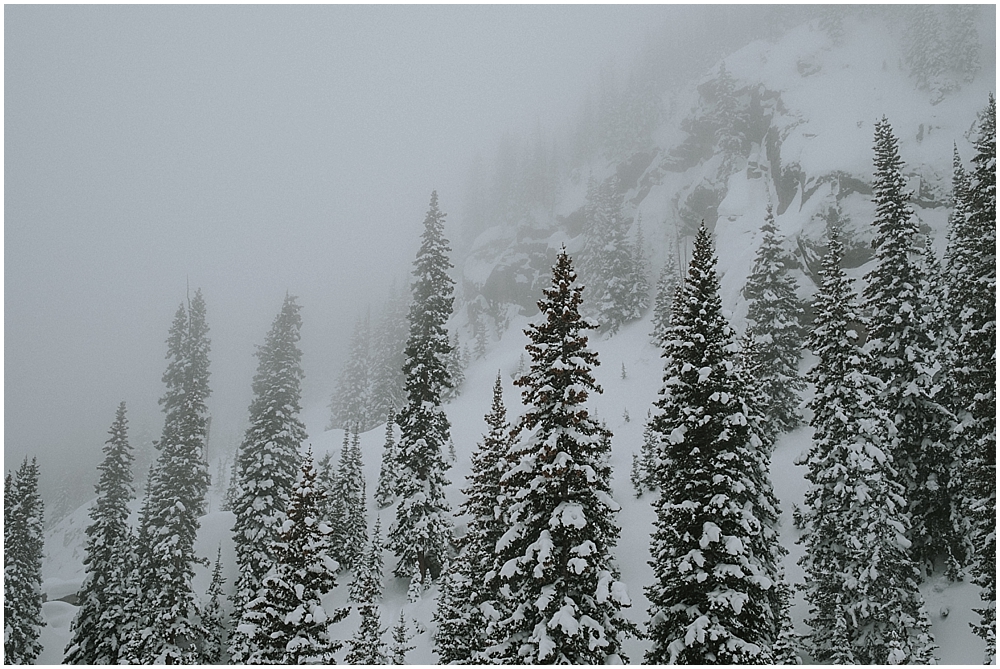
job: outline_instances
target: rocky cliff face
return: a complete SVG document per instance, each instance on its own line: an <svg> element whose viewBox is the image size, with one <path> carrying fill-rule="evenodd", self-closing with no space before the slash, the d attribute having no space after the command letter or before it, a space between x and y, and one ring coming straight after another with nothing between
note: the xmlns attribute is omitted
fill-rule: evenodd
<svg viewBox="0 0 1000 669"><path fill-rule="evenodd" d="M469 318L491 316L500 331L511 312L532 313L559 246L565 242L571 253L581 250L587 175L599 181L617 175L628 219L641 221L654 274L668 253L676 252L685 264L694 232L703 219L714 230L719 251L724 305L738 321L744 313L740 292L757 247L766 206L771 202L786 247L799 261L802 298L811 296L828 225L837 224L844 232L847 265L860 277L872 256L870 223L875 209L871 201L872 146L875 121L886 115L898 136L917 218L940 256L950 204L952 146L957 145L961 155L972 156L969 131L995 85L994 20L976 21L979 32L960 32L970 16L939 7L942 36L965 42L948 51L978 49L978 59L943 56L934 79L922 75L911 55L927 12L892 15L860 11L830 25L818 19L791 29L773 41L755 41L715 63L695 84L661 94L661 119L646 146L619 159L595 158L560 181L556 206L522 216L515 225L495 225L481 234L459 265Z"/></svg>

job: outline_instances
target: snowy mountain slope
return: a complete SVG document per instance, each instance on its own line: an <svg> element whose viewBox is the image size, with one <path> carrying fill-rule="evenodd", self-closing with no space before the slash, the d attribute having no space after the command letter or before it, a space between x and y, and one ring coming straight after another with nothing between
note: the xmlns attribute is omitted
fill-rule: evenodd
<svg viewBox="0 0 1000 669"><path fill-rule="evenodd" d="M477 309L495 316L494 334L486 358L470 363L461 395L446 406L457 456L449 475L448 500L457 511L474 447L483 436L495 373L502 372L509 421L514 422L522 410L519 393L511 383L528 340L521 332L538 311L532 307L548 277L556 248L565 241L571 253L581 249L580 218L589 174L599 181L615 173L625 175L628 214L641 216L654 270L660 267L673 240L679 237L682 261L689 256L684 238L692 223L705 217L715 230L724 305L737 331L744 326L745 306L739 293L754 256L767 203L774 203L779 231L800 261L801 298L810 297L815 287L810 277L828 221L837 219L851 238L852 276L863 277L870 254L872 132L875 121L885 114L895 128L915 197L915 209L940 254L943 248L953 141L965 157L971 156L967 132L996 82L992 54L975 79L933 105L931 94L917 89L900 66L901 49L883 24L855 21L846 27L844 43L837 45L813 25L800 26L773 42L754 42L724 60L749 116L748 149L734 157L733 170L720 176L721 155L695 159L684 153L706 103L697 88L677 93L649 151L620 164L598 160L562 185L556 206L513 228L492 228L481 234L466 257L457 259L464 296L452 325L465 329L468 315ZM623 531L615 554L634 605L625 615L643 626L648 605L642 587L652 581L648 545L654 516L648 496L635 499L628 477L633 452L639 451L645 418L660 386L662 368L657 349L649 341L649 314L607 340L591 338L602 363L594 375L605 391L590 402L612 431L613 485ZM61 600L75 592L83 578L82 557L88 508L82 507L47 532L43 587L47 597L41 664L60 662L76 606ZM935 579L922 586L943 664L981 664L984 644L967 626L979 601L976 586ZM806 486L803 469L793 463L809 444L810 429L800 428L780 439L773 455L772 478L781 505L786 577L795 584L804 578L796 562L802 554L791 519L793 504L801 504ZM432 639L435 585L416 604L406 602L406 582L389 576L395 560L387 551L381 624L391 629L402 610L416 635L410 663L435 664ZM203 518L196 551L210 561L221 544L229 593L236 580L231 534L232 514L215 510ZM385 533L394 518L393 508L377 510L370 500L378 478L384 427L360 435L369 500L369 529L379 515ZM324 431L329 412L323 402L308 406L303 414L315 456L340 451L343 431ZM351 575L345 573L324 604L330 608L345 605ZM356 611L336 627L339 638L349 639L359 621ZM633 664L641 660L646 643L633 638L625 646ZM805 605L798 595L791 611L799 632L804 632ZM202 594L208 587L210 568L198 568L194 588ZM719 79L717 66L696 82L702 87ZM213 490L210 509L221 508L221 491ZM456 533L464 533L464 520L456 519Z"/></svg>

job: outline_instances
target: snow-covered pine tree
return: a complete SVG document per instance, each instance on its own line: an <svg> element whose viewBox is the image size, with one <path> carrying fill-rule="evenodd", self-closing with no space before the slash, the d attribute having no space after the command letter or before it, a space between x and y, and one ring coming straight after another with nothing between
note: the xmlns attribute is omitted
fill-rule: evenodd
<svg viewBox="0 0 1000 669"><path fill-rule="evenodd" d="M620 533L613 516L620 508L610 495L610 432L592 417L585 405L590 393L602 392L590 370L599 363L596 352L589 350L584 332L597 326L580 315L583 287L578 284L571 260L564 247L557 256L551 284L538 303L541 320L525 329L531 363L528 373L516 380L527 411L512 434L507 460L511 463L501 480L506 530L496 545L498 571L489 590L502 593L501 616L491 637L497 642L486 652L502 662L525 664L581 663L599 664L618 659L627 661L622 650L623 638L634 629L620 611L631 603L610 556Z"/></svg>
<svg viewBox="0 0 1000 669"><path fill-rule="evenodd" d="M337 389L331 401L331 419L327 429L350 429L355 426L361 431L366 431L375 425L374 421L378 420L382 414L372 414L371 409L371 390L373 370L373 362L371 352L371 334L370 313L366 312L365 316L356 321L353 334L351 339L349 356L338 380Z"/></svg>
<svg viewBox="0 0 1000 669"><path fill-rule="evenodd" d="M971 570L986 605L979 611L982 623L974 628L987 642L987 662L994 661L996 653L996 261L996 99L991 95L987 107L981 115L965 206L964 222L951 239L956 249L952 268L956 281L950 288L959 318L956 327L956 340L953 345L955 365L952 373L955 390L955 412L959 421L959 481L960 505L965 521L963 529L971 535L973 550Z"/></svg>
<svg viewBox="0 0 1000 669"><path fill-rule="evenodd" d="M207 430L208 358L210 346L204 299L199 289L188 304L179 307L168 336L168 365L163 377L167 389L160 402L166 415L161 439L157 444L159 453L151 482L144 537L147 543L140 554L143 560L136 566L143 580L141 609L144 615L144 624L138 631L142 638L137 640L141 662L191 663L199 661L197 651L203 632L198 617L197 602L192 586L193 566L198 559L193 552L209 482L205 448Z"/></svg>
<svg viewBox="0 0 1000 669"><path fill-rule="evenodd" d="M42 598L43 518L43 504L39 491L39 468L35 457L28 461L27 456L13 477L5 476L4 513L4 664L32 664L43 649L39 639L45 623L42 611Z"/></svg>
<svg viewBox="0 0 1000 669"><path fill-rule="evenodd" d="M381 459L379 477L375 497L376 502L380 508L385 508L390 505L395 498L398 485L398 477L396 471L397 451L394 433L395 417L394 409L390 408L386 416L386 434Z"/></svg>
<svg viewBox="0 0 1000 669"><path fill-rule="evenodd" d="M650 305L650 264L646 252L646 244L642 224L642 217L640 212L635 218L635 240L629 244L632 252L631 269L628 279L627 301L631 306L632 311L629 315L629 320L636 320L642 317Z"/></svg>
<svg viewBox="0 0 1000 669"><path fill-rule="evenodd" d="M800 421L797 409L800 394L805 385L798 373L798 364L801 354L803 333L800 321L803 311L796 294L797 284L790 272L792 259L782 248L775 224L772 207L768 205L764 224L761 228L762 240L742 293L748 302L747 318L754 331L756 347L755 384L761 392L763 402L762 411L776 433L793 429Z"/></svg>
<svg viewBox="0 0 1000 669"><path fill-rule="evenodd" d="M125 623L120 627L120 636L125 644L119 648L119 662L126 664L139 664L143 662L143 654L146 639L151 631L151 613L148 607L145 594L153 589L155 576L149 569L152 564L150 552L151 541L149 535L152 530L150 519L152 512L152 494L156 467L154 463L148 468L139 515L139 521L135 539L130 548L128 564L123 578L119 580L124 605L119 612L119 619Z"/></svg>
<svg viewBox="0 0 1000 669"><path fill-rule="evenodd" d="M651 543L652 565L657 581L645 589L651 605L648 635L653 644L644 657L647 663L745 664L774 662L774 647L780 632L780 559L783 552L777 540L777 504L772 491L759 420L747 402L747 379L737 364L734 334L723 315L711 238L703 223L697 232L690 268L663 344L664 381L651 418L657 449L656 476L661 493L654 502L657 514Z"/></svg>
<svg viewBox="0 0 1000 669"><path fill-rule="evenodd" d="M461 507L469 518L468 527L459 555L451 564L442 582L434 619L438 624L434 639L435 649L442 663L465 663L483 660L480 655L487 647L486 627L488 622L483 613L483 607L496 607L496 594L486 583L496 578L496 545L505 530L502 515L504 494L500 481L505 470L510 437L504 402L501 375L498 370L490 412L485 417L488 431L472 458L472 471L468 478L469 486L463 490L466 500Z"/></svg>
<svg viewBox="0 0 1000 669"><path fill-rule="evenodd" d="M451 379L452 387L442 394L442 400L449 401L457 397L461 391L461 387L465 379L465 369L467 368L470 356L467 348L462 345L460 341L459 334L454 332L451 342L451 352L447 359L447 367L449 378Z"/></svg>
<svg viewBox="0 0 1000 669"><path fill-rule="evenodd" d="M443 457L450 435L450 423L441 406L442 396L452 385L446 366L451 349L446 324L452 313L454 282L447 273L452 266L448 256L450 249L444 235L444 214L439 211L436 191L431 194L430 206L425 219L421 245L414 263L413 299L409 314L410 332L406 349L405 371L407 399L396 420L401 430L397 459L399 501L396 508L396 519L388 534L388 542L398 559L394 575L409 579L416 570L424 583L438 575L446 560L451 531L449 508L443 491L447 482L444 473L449 466Z"/></svg>
<svg viewBox="0 0 1000 669"><path fill-rule="evenodd" d="M311 450L304 459L287 508L285 521L270 552L275 557L270 570L264 578L257 597L246 605L238 631L249 640L247 645L249 652L238 660L250 664L333 664L333 653L342 645L330 637L329 626L346 617L347 609L326 612L320 598L336 586L335 574L339 567L331 555L328 537L330 529L317 515L317 501L323 494L315 485L316 475Z"/></svg>
<svg viewBox="0 0 1000 669"><path fill-rule="evenodd" d="M227 647L226 638L226 624L222 606L223 587L225 580L222 574L221 544L218 549L211 580L207 593L208 600L202 610L202 621L205 631L205 637L203 646L201 650L201 663L211 665L224 663L224 655Z"/></svg>
<svg viewBox="0 0 1000 669"><path fill-rule="evenodd" d="M912 554L918 565L931 569L935 560L943 560L947 570L953 571L962 557L962 540L953 525L949 484L953 455L949 435L951 415L937 398L942 376L935 343L931 336L934 320L928 299L930 288L922 259L924 248L917 240L918 228L905 187L897 139L884 116L876 125L873 194L876 211L874 226L875 267L865 276L864 309L870 315L865 351L872 356L872 372L885 384L880 401L894 421L896 433L891 449L894 466L904 487L903 496L908 502L912 525L907 538L913 543Z"/></svg>
<svg viewBox="0 0 1000 669"><path fill-rule="evenodd" d="M392 631L392 643L390 647L390 664L397 665L402 665L406 664L406 654L416 647L407 645L412 638L408 632L403 610L401 610L398 621Z"/></svg>
<svg viewBox="0 0 1000 669"><path fill-rule="evenodd" d="M70 628L70 640L64 652L64 664L117 664L119 660L118 648L121 643L118 624L106 627L106 622L114 622L114 616L103 617L106 612L121 611L125 602L109 599L118 586L114 579L121 578L129 553L120 549L130 543L131 531L128 521L130 511L128 505L134 494L131 466L133 461L132 448L129 444L125 402L121 402L109 431L110 437L103 447L104 459L98 467L100 474L95 490L98 499L88 513L91 521L86 530L85 556L83 562L86 574L79 593L79 607Z"/></svg>
<svg viewBox="0 0 1000 669"><path fill-rule="evenodd" d="M270 552L283 523L301 461L299 449L307 437L305 427L298 415L301 409L302 353L298 346L301 326L300 308L294 296L287 295L265 338L265 343L257 348L258 367L252 385L254 396L249 408L249 425L238 453L237 468L237 490L232 509L234 514L233 537L239 574L234 597L233 618L239 621L248 602L257 597L258 591L275 558ZM241 661L247 654L246 638L237 632L231 636L229 651L235 661Z"/></svg>
<svg viewBox="0 0 1000 669"><path fill-rule="evenodd" d="M668 250L665 263L660 272L656 287L656 294L654 302L652 319L653 323L653 329L651 333L651 342L660 347L670 322L673 308L680 280L675 253L671 250Z"/></svg>
<svg viewBox="0 0 1000 669"><path fill-rule="evenodd" d="M368 552L357 572L350 591L350 599L358 604L361 620L359 628L348 643L348 652L345 659L346 664L380 665L387 663L386 644L381 640L387 630L381 626L379 601L382 596L382 579L383 571L381 531L380 519L377 519L373 532Z"/></svg>
<svg viewBox="0 0 1000 669"><path fill-rule="evenodd" d="M336 501L332 505L333 534L331 538L333 547L332 555L344 569L355 569L360 564L367 535L367 528L365 508L366 494L366 485L364 477L359 435L355 428L349 435L346 431L337 474L334 480L333 495Z"/></svg>
<svg viewBox="0 0 1000 669"><path fill-rule="evenodd" d="M932 659L933 642L918 585L921 574L909 554L910 543L905 535L909 525L902 485L898 484L889 447L894 426L887 413L878 403L883 383L870 372L871 359L858 345L859 316L851 283L841 267L843 248L834 228L823 264L822 283L815 304L816 321L808 344L819 360L807 375L816 388L809 406L813 413L814 440L805 458L810 486L806 494L804 514L806 529L802 539L807 553L799 560L808 578L802 588L810 605L808 647L814 660L822 663L865 664L929 663Z"/></svg>

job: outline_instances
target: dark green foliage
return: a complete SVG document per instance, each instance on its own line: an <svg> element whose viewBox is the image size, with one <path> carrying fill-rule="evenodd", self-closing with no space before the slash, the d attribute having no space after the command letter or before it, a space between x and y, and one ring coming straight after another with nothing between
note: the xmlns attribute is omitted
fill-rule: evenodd
<svg viewBox="0 0 1000 669"><path fill-rule="evenodd" d="M117 664L119 660L119 647L122 643L121 631L126 622L119 617L126 603L120 599L120 580L128 571L129 551L121 549L131 543L131 530L128 523L129 513L128 503L134 495L131 467L133 458L127 432L126 406L123 401L119 406L103 450L105 458L98 468L101 476L95 489L98 499L89 514L91 521L86 530L87 537L84 562L86 575L79 594L79 608L71 626L70 641L64 652L64 664Z"/></svg>
<svg viewBox="0 0 1000 669"><path fill-rule="evenodd" d="M538 303L542 319L524 331L531 341L525 347L532 359L529 371L514 382L521 387L526 413L514 431L501 486L506 508L502 516L506 530L497 543L497 571L486 586L493 593L503 592L499 608L502 615L491 635L496 644L487 653L500 661L519 664L581 663L598 664L617 659L627 660L622 651L622 640L633 628L620 612L631 603L610 556L620 533L613 516L620 508L610 495L610 432L593 418L585 405L590 393L602 392L590 372L599 363L596 353L588 348L585 331L596 327L580 316L583 287L578 285L570 257L563 248L558 254L551 285Z"/></svg>
<svg viewBox="0 0 1000 669"><path fill-rule="evenodd" d="M954 450L949 435L951 415L938 398L942 377L937 347L932 338L935 320L931 310L931 286L921 257L926 247L917 241L918 227L908 200L897 141L886 118L876 123L873 196L876 207L874 245L876 263L866 277L864 309L870 314L865 351L872 356L872 371L884 384L880 401L893 420L897 436L889 447L912 521L908 539L913 542L913 556L918 564L930 569L936 559L943 559L951 571L962 559L962 541L954 527L951 500L948 490Z"/></svg>
<svg viewBox="0 0 1000 669"><path fill-rule="evenodd" d="M857 346L860 320L851 283L841 267L843 249L834 230L822 270L823 281L815 303L816 320L809 344L819 360L807 377L816 387L811 404L814 440L805 460L810 487L806 493L804 514L806 555L799 561L808 577L803 589L810 606L808 646L813 659L823 663L854 664L929 663L934 647L918 586L920 573L910 555L910 542L905 535L909 525L902 485L897 482L890 447L893 425L878 399L884 384L870 372L871 358Z"/></svg>
<svg viewBox="0 0 1000 669"><path fill-rule="evenodd" d="M708 230L702 225L697 235L689 271L670 326L664 338L664 383L650 419L657 449L656 476L661 493L654 503L657 515L651 548L655 583L645 589L651 605L648 636L653 642L644 659L647 663L746 664L775 662L774 649L781 631L780 561L783 551L777 541L777 511L768 472L768 460L758 416L748 404L747 379L735 360L734 333L722 315L715 256Z"/></svg>
<svg viewBox="0 0 1000 669"><path fill-rule="evenodd" d="M656 294L653 309L653 330L651 334L652 343L657 346L661 346L665 334L670 324L673 307L677 294L677 290L681 281L674 250L668 250L665 263L660 273L656 288Z"/></svg>
<svg viewBox="0 0 1000 669"><path fill-rule="evenodd" d="M792 259L782 248L770 204L761 230L762 240L743 291L748 303L748 325L752 327L756 352L755 387L760 391L763 404L761 410L767 422L777 432L787 431L801 422L797 409L800 394L805 384L797 372L802 346L802 328L800 322L803 312L796 295L797 283L790 273Z"/></svg>
<svg viewBox="0 0 1000 669"><path fill-rule="evenodd" d="M448 373L447 361L452 351L446 326L452 312L454 284L448 273L452 266L448 257L450 249L444 235L444 214L438 210L437 193L433 192L424 224L421 246L414 263L413 298L409 315L410 331L403 370L406 377L407 402L396 419L401 431L397 455L398 493L400 498L396 510L396 520L389 532L388 543L398 558L394 575L407 579L418 572L423 583L429 582L427 576L436 577L446 561L451 529L449 508L443 491L447 482L444 473L448 467L443 455L450 437L450 422L441 407L442 397L453 385Z"/></svg>
<svg viewBox="0 0 1000 669"><path fill-rule="evenodd" d="M275 318L262 346L257 348L258 367L253 382L254 397L249 408L249 424L237 456L236 487L232 508L234 515L233 536L239 573L236 589L233 616L239 620L247 603L256 597L263 579L276 559L271 552L283 522L301 462L299 448L307 437L304 425L298 416L301 409L302 353L298 346L301 326L300 307L293 296L286 296L279 314ZM245 657L247 639L237 631L230 640L230 653L236 658Z"/></svg>
<svg viewBox="0 0 1000 669"><path fill-rule="evenodd" d="M29 461L26 457L15 475L5 475L4 504L4 663L9 664L32 664L42 650L39 640L41 630L45 624L42 612L41 572L43 552L43 504L39 491L39 470L36 458Z"/></svg>

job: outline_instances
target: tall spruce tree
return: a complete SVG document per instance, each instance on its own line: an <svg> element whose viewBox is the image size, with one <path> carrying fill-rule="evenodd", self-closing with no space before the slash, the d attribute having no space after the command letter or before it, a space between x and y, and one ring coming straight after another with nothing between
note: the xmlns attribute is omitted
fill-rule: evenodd
<svg viewBox="0 0 1000 669"><path fill-rule="evenodd" d="M235 661L265 664L332 664L334 652L342 645L330 636L329 626L346 617L347 609L325 611L320 597L337 586L335 576L338 566L330 554L329 527L317 519L317 502L323 493L316 488L312 452L305 457L286 512L286 518L269 553L275 556L270 570L264 578L257 597L246 605L238 632L248 638L248 653Z"/></svg>
<svg viewBox="0 0 1000 669"><path fill-rule="evenodd" d="M406 358L405 353L408 335L407 315L409 302L407 292L403 290L398 290L393 282L389 296L372 334L371 353L372 358L369 412L372 417L378 419L392 412L406 401L404 366Z"/></svg>
<svg viewBox="0 0 1000 669"><path fill-rule="evenodd" d="M631 603L610 556L620 533L613 516L620 508L610 495L610 432L595 420L585 405L590 394L602 392L592 375L592 368L599 363L596 352L589 350L584 332L597 326L580 316L583 287L577 284L571 260L564 247L557 256L551 286L538 303L542 319L524 331L531 341L525 346L532 359L530 370L514 382L521 387L526 412L514 432L507 457L511 464L501 481L505 506L506 531L496 544L498 571L491 586L492 592L504 592L502 614L493 635L497 642L487 653L503 662L525 664L583 663L598 664L617 659L628 661L622 650L623 639L633 628L620 611Z"/></svg>
<svg viewBox="0 0 1000 669"><path fill-rule="evenodd" d="M865 351L872 356L874 374L884 382L881 401L894 421L896 432L891 451L913 522L908 537L913 543L912 553L919 564L930 569L936 559L942 559L951 571L962 559L962 541L953 524L949 484L953 455L949 434L951 415L937 398L941 382L941 371L932 334L934 319L928 299L930 288L922 259L924 246L917 241L918 226L908 202L911 193L906 191L897 139L885 117L876 124L873 193L875 205L875 266L866 276L865 309L870 315Z"/></svg>
<svg viewBox="0 0 1000 669"><path fill-rule="evenodd" d="M909 523L902 485L898 483L889 446L894 425L878 401L883 383L870 372L871 358L858 347L860 320L851 283L841 266L843 248L834 229L823 264L822 283L815 304L816 321L809 344L819 361L807 376L815 385L815 395L808 405L813 412L814 439L805 460L810 484L806 497L804 544L807 552L800 562L808 577L803 589L810 608L808 646L814 660L825 663L864 664L926 663L932 660L933 643L918 586L920 574L909 554L910 542L905 535Z"/></svg>
<svg viewBox="0 0 1000 669"><path fill-rule="evenodd" d="M447 369L447 361L451 351L446 324L452 313L454 282L447 273L453 267L448 257L450 249L444 235L444 214L439 210L436 190L432 194L414 267L413 298L409 314L410 332L406 348L405 372L407 400L396 420L402 432L398 447L398 492L400 499L396 508L396 519L389 532L388 542L398 559L394 575L409 579L416 571L423 582L438 575L446 560L451 530L448 505L443 491L447 483L444 473L449 466L443 455L450 438L450 423L441 406L442 396L452 385Z"/></svg>
<svg viewBox="0 0 1000 669"><path fill-rule="evenodd" d="M805 385L798 373L798 364L801 354L803 332L800 321L803 311L796 294L796 281L790 273L791 259L781 247L771 205L768 205L764 224L761 228L762 240L743 291L748 303L748 320L753 329L756 353L755 384L761 393L764 415L777 432L789 430L801 422L797 410L799 396Z"/></svg>
<svg viewBox="0 0 1000 669"><path fill-rule="evenodd" d="M380 520L376 520L368 552L358 570L350 591L350 599L358 604L361 620L359 628L348 644L348 652L345 658L346 664L380 665L387 663L386 645L382 640L386 630L381 624L379 601L382 596L382 584L383 568Z"/></svg>
<svg viewBox="0 0 1000 669"><path fill-rule="evenodd" d="M193 550L209 483L205 446L207 432L208 358L210 346L204 299L199 289L188 304L179 307L168 336L168 366L163 378L167 388L160 402L166 415L161 439L157 444L159 453L151 481L144 536L147 543L140 554L142 560L137 567L143 583L141 589L144 620L137 641L140 662L190 663L199 662L197 650L203 636L196 598L192 588L193 566L198 560Z"/></svg>
<svg viewBox="0 0 1000 669"><path fill-rule="evenodd" d="M664 339L664 381L651 418L657 448L656 477L660 488L651 551L656 582L645 589L650 602L648 636L653 642L644 659L648 663L747 664L772 663L781 626L780 559L783 552L776 537L777 510L768 471L768 461L758 417L748 404L747 379L737 364L733 331L723 316L714 252L708 231L703 223L697 234L690 267L669 328Z"/></svg>
<svg viewBox="0 0 1000 669"><path fill-rule="evenodd" d="M252 385L254 396L249 408L250 422L237 456L237 489L232 510L234 514L233 537L239 574L236 587L233 615L237 621L243 616L245 606L255 597L275 559L271 552L283 523L301 462L299 448L307 437L305 427L298 416L301 409L302 353L298 346L301 326L300 307L293 296L286 295L280 311L274 320L263 345L257 348L258 367ZM246 657L248 640L237 631L230 640L230 653L237 662Z"/></svg>
<svg viewBox="0 0 1000 669"><path fill-rule="evenodd" d="M5 476L4 537L4 663L9 664L33 664L43 649L39 639L45 623L42 612L42 577L41 573L43 553L43 504L39 491L39 468L35 457L28 461L27 456L13 477Z"/></svg>
<svg viewBox="0 0 1000 669"><path fill-rule="evenodd" d="M469 485L463 492L467 497L461 508L469 518L467 531L459 555L452 563L442 582L434 619L438 622L434 639L435 649L442 663L466 663L481 660L481 654L487 647L485 607L496 607L496 594L487 587L487 581L495 578L496 546L505 529L502 513L504 496L500 481L505 469L510 437L503 397L501 376L498 372L493 392L491 411L484 417L489 429L472 458L472 471L468 479Z"/></svg>
<svg viewBox="0 0 1000 669"><path fill-rule="evenodd" d="M957 438L959 483L952 487L957 491L964 520L963 530L970 535L973 550L971 570L975 581L981 588L985 606L978 610L982 622L974 628L987 642L987 662L995 661L996 651L996 256L996 119L995 98L991 95L987 106L980 118L972 170L961 218L953 229L952 241L955 251L950 260L952 310L959 316L955 328L953 381L954 387L954 409L958 419Z"/></svg>
<svg viewBox="0 0 1000 669"><path fill-rule="evenodd" d="M84 566L86 575L79 593L79 607L70 628L70 640L64 652L64 664L117 664L119 660L119 647L122 642L119 629L125 625L113 612L123 610L125 602L112 596L121 592L117 581L126 570L128 551L121 548L130 544L131 531L128 521L130 511L128 505L134 494L131 466L133 461L132 448L129 444L125 402L120 402L103 450L104 459L98 467L100 477L95 489L97 500L89 513L91 521L86 530Z"/></svg>

